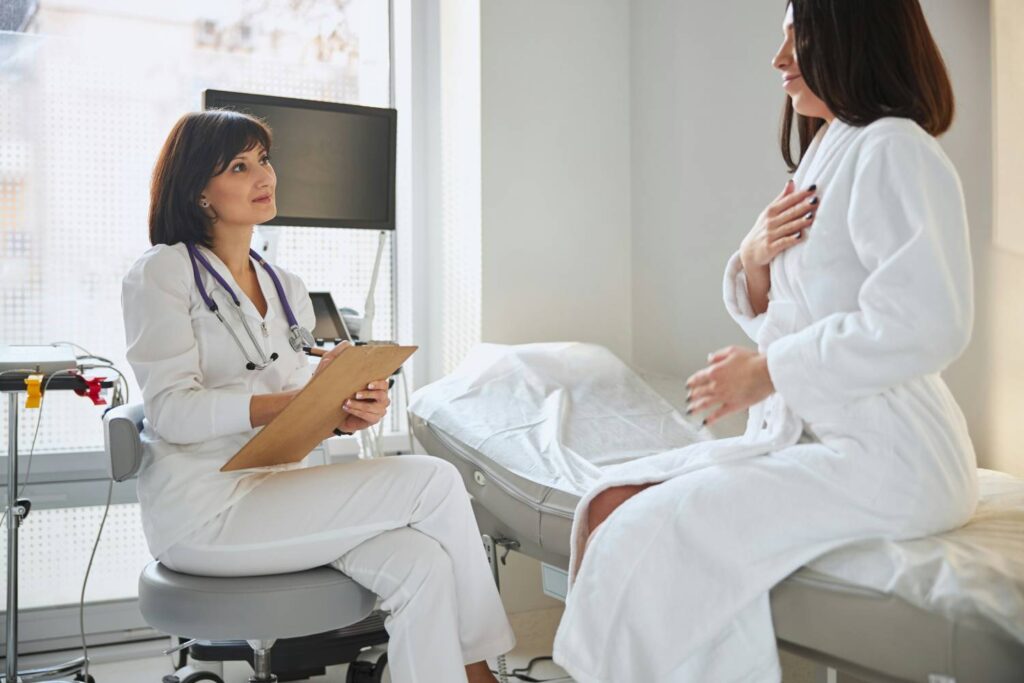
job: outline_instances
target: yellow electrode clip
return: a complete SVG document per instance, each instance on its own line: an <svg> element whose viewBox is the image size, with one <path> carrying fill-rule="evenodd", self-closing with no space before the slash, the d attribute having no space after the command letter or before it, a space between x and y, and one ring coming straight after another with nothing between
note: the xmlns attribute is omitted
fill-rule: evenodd
<svg viewBox="0 0 1024 683"><path fill-rule="evenodd" d="M42 394L41 387L44 376L41 374L33 374L26 377L25 382L27 392L26 409L39 408L40 406Z"/></svg>

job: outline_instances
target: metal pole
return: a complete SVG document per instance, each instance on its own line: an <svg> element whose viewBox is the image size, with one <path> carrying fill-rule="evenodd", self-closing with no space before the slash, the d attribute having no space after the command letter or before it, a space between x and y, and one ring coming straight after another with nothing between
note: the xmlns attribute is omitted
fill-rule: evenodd
<svg viewBox="0 0 1024 683"><path fill-rule="evenodd" d="M8 396L9 417L8 422L7 530L8 534L7 555L6 653L2 683L22 683L26 681L39 681L45 676L62 675L82 672L86 658L80 657L62 664L27 670L18 675L18 538L20 525L27 512L27 506L22 507L18 497L18 391L9 391ZM41 683L68 683L64 681L49 680Z"/></svg>
<svg viewBox="0 0 1024 683"><path fill-rule="evenodd" d="M500 594L500 575L498 565L498 554L497 550L499 543L503 543L505 539L496 539L488 534L482 534L482 538L488 558L496 588ZM504 654L497 655L498 679L500 683L508 683L508 679L506 659Z"/></svg>
<svg viewBox="0 0 1024 683"><path fill-rule="evenodd" d="M17 478L18 396L18 392L9 392L8 444L7 509L7 530L8 534L7 553L7 582L5 683L19 683L17 668L17 651L18 635L17 628L18 580L17 573L18 529L21 518L18 508L17 494Z"/></svg>

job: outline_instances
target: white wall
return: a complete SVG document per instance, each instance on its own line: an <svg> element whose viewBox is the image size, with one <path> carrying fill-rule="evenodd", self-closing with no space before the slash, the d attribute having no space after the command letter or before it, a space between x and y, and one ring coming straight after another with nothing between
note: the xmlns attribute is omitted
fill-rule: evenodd
<svg viewBox="0 0 1024 683"><path fill-rule="evenodd" d="M628 0L483 0L480 5L482 251L481 333L483 341L503 343L580 340L603 344L628 360L631 352L630 207ZM560 605L540 592L539 562L515 552L502 570L502 595L509 613Z"/></svg>
<svg viewBox="0 0 1024 683"><path fill-rule="evenodd" d="M985 322L987 329L983 353L986 363L980 363L978 372L968 374L967 379L979 383L986 398L978 411L987 418L983 438L975 437L985 450L986 464L1024 476L1024 353L1024 328L1020 292L1024 291L1024 253L1019 250L1024 241L1024 204L1021 200L1022 174L1018 150L1024 150L1024 137L1020 130L1020 119L1011 117L1024 107L1024 74L1016 57L1021 53L1020 42L1008 43L1008 39L1024 36L1024 15L1018 0L995 0L992 5L998 27L996 35L1002 39L996 53L997 88L1002 88L1000 98L1002 121L995 144L1004 161L998 168L1005 176L998 179L1000 198L1002 244L1015 245L1014 252L984 245L979 276L984 282L987 307ZM1016 152L1017 164L1005 163L1007 156Z"/></svg>
<svg viewBox="0 0 1024 683"><path fill-rule="evenodd" d="M742 339L721 304L721 282L723 266L765 204L781 189L787 177L774 143L783 94L769 64L781 35L782 4L757 0L687 3L670 0L633 0L631 13L632 197L634 364L649 370L686 375L700 368L709 351Z"/></svg>
<svg viewBox="0 0 1024 683"><path fill-rule="evenodd" d="M512 343L579 339L603 344L628 360L630 355L631 285L630 275L629 8L628 0L486 0L481 3L482 233L482 334L484 341Z"/></svg>

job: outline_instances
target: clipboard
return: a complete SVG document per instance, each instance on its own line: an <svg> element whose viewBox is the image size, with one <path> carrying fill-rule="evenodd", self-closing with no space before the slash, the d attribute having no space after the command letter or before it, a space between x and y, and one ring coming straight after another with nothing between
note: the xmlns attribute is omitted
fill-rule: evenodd
<svg viewBox="0 0 1024 683"><path fill-rule="evenodd" d="M299 462L322 441L329 437L347 414L342 409L342 403L373 381L389 377L417 350L416 346L387 345L354 346L339 355L303 388L288 405L221 468L221 472Z"/></svg>

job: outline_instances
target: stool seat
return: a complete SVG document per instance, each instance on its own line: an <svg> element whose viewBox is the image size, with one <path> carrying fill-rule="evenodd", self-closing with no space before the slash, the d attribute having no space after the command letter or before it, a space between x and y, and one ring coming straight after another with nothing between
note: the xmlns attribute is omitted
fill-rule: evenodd
<svg viewBox="0 0 1024 683"><path fill-rule="evenodd" d="M363 619L372 611L377 597L344 574L328 566L294 573L245 577L204 577L175 572L154 561L145 567L139 579L139 604L142 615L148 624L165 633L203 640L268 640L306 636L345 627Z"/></svg>

